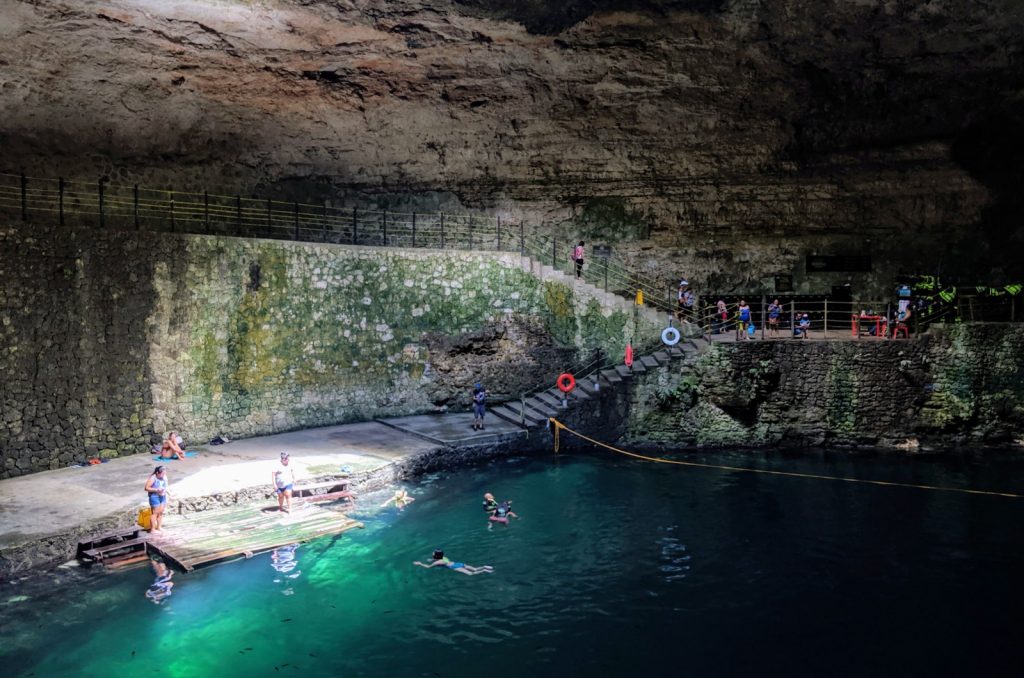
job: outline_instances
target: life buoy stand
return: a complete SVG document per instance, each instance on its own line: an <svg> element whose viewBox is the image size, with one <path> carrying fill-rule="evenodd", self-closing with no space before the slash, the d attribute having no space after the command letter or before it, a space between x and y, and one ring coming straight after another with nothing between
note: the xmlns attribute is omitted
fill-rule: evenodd
<svg viewBox="0 0 1024 678"><path fill-rule="evenodd" d="M668 346L674 346L681 340L681 334L677 328L670 326L663 330L661 337L663 343Z"/></svg>
<svg viewBox="0 0 1024 678"><path fill-rule="evenodd" d="M569 393L576 387L576 381L572 374L568 373L563 373L556 379L556 385L558 389L564 393Z"/></svg>

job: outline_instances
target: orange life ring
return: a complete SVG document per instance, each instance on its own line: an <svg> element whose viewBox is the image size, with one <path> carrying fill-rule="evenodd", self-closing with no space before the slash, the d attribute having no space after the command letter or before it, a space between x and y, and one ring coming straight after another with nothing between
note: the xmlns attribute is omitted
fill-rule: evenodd
<svg viewBox="0 0 1024 678"><path fill-rule="evenodd" d="M576 386L576 381L572 374L568 373L563 373L556 379L556 387L564 393L570 393Z"/></svg>

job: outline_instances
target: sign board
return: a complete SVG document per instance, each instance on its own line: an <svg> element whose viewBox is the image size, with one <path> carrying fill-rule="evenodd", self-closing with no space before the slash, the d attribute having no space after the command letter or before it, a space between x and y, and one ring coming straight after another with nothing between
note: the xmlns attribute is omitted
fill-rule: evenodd
<svg viewBox="0 0 1024 678"><path fill-rule="evenodd" d="M606 258L611 256L611 245L595 245L592 249L593 255L597 257L602 257Z"/></svg>
<svg viewBox="0 0 1024 678"><path fill-rule="evenodd" d="M793 279L791 274L780 274L774 276L774 291L777 293L791 293L793 290Z"/></svg>
<svg viewBox="0 0 1024 678"><path fill-rule="evenodd" d="M872 271L870 255L806 255L806 273L837 272L868 272Z"/></svg>

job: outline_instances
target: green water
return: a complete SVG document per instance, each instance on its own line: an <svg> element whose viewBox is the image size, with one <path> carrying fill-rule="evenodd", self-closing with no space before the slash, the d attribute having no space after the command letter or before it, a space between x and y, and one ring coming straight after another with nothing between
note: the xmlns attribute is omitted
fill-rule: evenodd
<svg viewBox="0 0 1024 678"><path fill-rule="evenodd" d="M365 529L296 548L174 577L170 595L157 603L145 595L154 577L149 568L113 574L82 571L0 588L0 655L8 673L42 676L221 676L285 675L492 676L793 674L798 675L1017 675L1022 657L1019 612L1024 568L1024 501L660 466L594 455L501 461L421 479L407 485L418 500L403 511L367 509ZM1022 461L851 459L841 455L789 458L736 454L712 458L718 462L891 480L1023 491ZM487 490L514 499L521 521L489 530L479 500ZM471 577L447 570L412 567L437 547L467 564L495 566L495 574ZM363 498L362 506L378 505L387 494Z"/></svg>

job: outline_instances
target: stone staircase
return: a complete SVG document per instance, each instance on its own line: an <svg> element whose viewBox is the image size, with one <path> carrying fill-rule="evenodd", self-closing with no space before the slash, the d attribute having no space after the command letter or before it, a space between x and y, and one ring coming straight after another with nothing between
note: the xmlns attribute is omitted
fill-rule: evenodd
<svg viewBox="0 0 1024 678"><path fill-rule="evenodd" d="M566 412L578 407L585 407L587 403L596 399L601 390L626 388L633 376L663 367L673 361L695 356L704 351L710 343L704 339L696 337L682 341L674 347L665 347L650 354L635 359L631 368L623 364L606 367L577 380L576 388L566 396L555 387L539 391L523 398L519 403L509 402L488 410L500 418L528 429L540 428L546 426L548 418L561 416Z"/></svg>
<svg viewBox="0 0 1024 678"><path fill-rule="evenodd" d="M563 272L549 265L543 264L528 256L521 256L522 269L543 280L553 280L562 283L587 295L596 299L602 308L610 308L631 313L635 311L646 320L655 325L664 325L667 321L668 314L665 310L660 311L648 305L637 307L633 299L629 299L612 292L608 292L581 279L577 279L574 275Z"/></svg>

